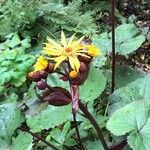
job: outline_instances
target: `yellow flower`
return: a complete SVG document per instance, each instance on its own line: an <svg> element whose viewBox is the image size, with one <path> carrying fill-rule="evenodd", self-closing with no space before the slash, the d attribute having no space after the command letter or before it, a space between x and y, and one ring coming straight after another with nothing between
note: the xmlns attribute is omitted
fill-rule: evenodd
<svg viewBox="0 0 150 150"><path fill-rule="evenodd" d="M48 67L48 62L46 60L43 56L40 56L37 60L36 64L34 66L34 71L40 71L46 69L47 65Z"/></svg>
<svg viewBox="0 0 150 150"><path fill-rule="evenodd" d="M50 56L49 60L54 60L56 62L54 70L64 61L66 60L70 62L69 63L72 69L78 72L79 71L80 63L78 59L79 54L81 56L88 57L90 57L86 55L87 51L87 49L84 49L84 45L81 44L82 39L83 41L84 36L82 37L78 40L74 40L75 34L71 36L68 42L63 31L61 33L61 39L60 43L55 42L55 41L50 38L47 38L48 42L46 43L45 44L45 48L44 46L43 51L45 54Z"/></svg>
<svg viewBox="0 0 150 150"><path fill-rule="evenodd" d="M88 50L88 55L92 56L90 57L95 57L101 55L102 54L100 50L93 45L87 45L86 47Z"/></svg>

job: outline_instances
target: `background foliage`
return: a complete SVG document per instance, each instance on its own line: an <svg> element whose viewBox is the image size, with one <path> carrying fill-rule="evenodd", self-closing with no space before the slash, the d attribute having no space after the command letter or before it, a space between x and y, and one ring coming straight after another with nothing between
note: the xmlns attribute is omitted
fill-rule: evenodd
<svg viewBox="0 0 150 150"><path fill-rule="evenodd" d="M29 133L22 131L18 128L22 125L27 125L30 131L40 135L46 140L52 143L61 150L73 149L77 149L77 138L71 114L71 106L57 107L41 103L35 91L35 84L28 80L27 75L33 68L36 58L40 55L43 43L48 35L56 40L59 39L60 31L63 30L68 36L75 32L77 33L77 36L84 35L92 40L95 45L102 50L103 56L93 60L88 79L84 85L80 89L81 100L86 103L89 110L102 128L106 140L109 146L121 140L127 139L128 143L123 150L149 150L150 136L150 121L149 119L150 105L149 101L150 97L150 74L150 43L149 10L150 2L147 0L140 2L138 0L132 1L126 0L118 1L116 7L116 54L117 58L116 77L116 88L112 95L110 91L111 79L111 41L110 10L110 1L106 0L32 0L1 0L0 3L0 150L28 150L32 149L37 150L43 149L48 150L48 146L34 137ZM77 119L80 132L84 145L89 150L104 150L99 141L96 133L89 121L79 112ZM48 78L48 83L53 86L58 86L68 89L69 85L62 81L58 75L54 74Z"/></svg>

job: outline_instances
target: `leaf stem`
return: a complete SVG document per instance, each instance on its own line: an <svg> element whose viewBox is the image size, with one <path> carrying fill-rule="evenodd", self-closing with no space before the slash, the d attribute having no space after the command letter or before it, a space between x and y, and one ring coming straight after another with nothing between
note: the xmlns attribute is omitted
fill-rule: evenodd
<svg viewBox="0 0 150 150"><path fill-rule="evenodd" d="M81 110L85 115L91 123L97 132L97 133L102 145L103 145L104 149L105 150L109 150L106 142L102 133L102 130L101 129L94 118L83 103L80 101L79 102L79 107Z"/></svg>
<svg viewBox="0 0 150 150"><path fill-rule="evenodd" d="M29 130L27 127L22 125L22 126L18 128L19 130L30 133L32 136L36 138L40 141L41 141L55 150L60 150L58 149L54 146L54 145L50 143L40 136L30 131Z"/></svg>

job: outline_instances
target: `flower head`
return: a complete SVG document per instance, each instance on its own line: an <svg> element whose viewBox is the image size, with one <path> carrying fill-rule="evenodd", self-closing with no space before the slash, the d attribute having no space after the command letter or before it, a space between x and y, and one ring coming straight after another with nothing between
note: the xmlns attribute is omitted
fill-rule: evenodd
<svg viewBox="0 0 150 150"><path fill-rule="evenodd" d="M101 55L101 53L99 49L93 45L88 45L86 46L88 50L88 55L92 57L97 57L95 56Z"/></svg>
<svg viewBox="0 0 150 150"><path fill-rule="evenodd" d="M37 60L36 64L34 66L34 71L40 71L46 69L46 68L48 65L48 63L46 59L42 56L40 56Z"/></svg>
<svg viewBox="0 0 150 150"><path fill-rule="evenodd" d="M68 61L72 69L78 72L79 72L80 64L80 60L79 62L78 56L80 56L90 58L90 54L89 56L88 51L91 48L89 47L88 47L83 44L81 44L81 42L84 38L84 36L79 39L80 40L75 40L75 34L71 36L69 40L67 40L63 31L61 33L61 39L60 43L55 42L55 41L50 38L47 38L48 42L46 43L45 44L45 48L44 46L43 51L45 54L50 56L49 59L55 61L56 63L54 69L54 70L64 61ZM96 52L95 55L93 56L96 56Z"/></svg>

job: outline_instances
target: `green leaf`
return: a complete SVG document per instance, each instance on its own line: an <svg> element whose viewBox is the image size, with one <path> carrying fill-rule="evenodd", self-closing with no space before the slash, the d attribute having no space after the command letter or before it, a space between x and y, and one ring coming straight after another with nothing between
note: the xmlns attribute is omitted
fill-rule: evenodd
<svg viewBox="0 0 150 150"><path fill-rule="evenodd" d="M142 136L140 133L131 133L128 137L128 143L133 150L149 150L150 145L150 141L149 143L150 139L149 137Z"/></svg>
<svg viewBox="0 0 150 150"><path fill-rule="evenodd" d="M96 140L96 141L91 142L93 141L87 141L85 144L85 145L87 149L88 150L104 150L102 144L101 146L100 141Z"/></svg>
<svg viewBox="0 0 150 150"><path fill-rule="evenodd" d="M104 57L99 56L101 57L97 57L93 60L92 64L96 67L99 68L105 65L105 64L107 60L107 58L103 56Z"/></svg>
<svg viewBox="0 0 150 150"><path fill-rule="evenodd" d="M143 77L136 80L132 82L126 86L118 89L114 91L115 92L111 95L110 96L110 104L111 104L109 108L109 113L111 113L120 108L131 102L141 99L149 99L150 97L150 85L149 87L150 83L150 75L148 74Z"/></svg>
<svg viewBox="0 0 150 150"><path fill-rule="evenodd" d="M10 145L6 142L4 140L0 139L0 150L9 150L11 147L11 145Z"/></svg>
<svg viewBox="0 0 150 150"><path fill-rule="evenodd" d="M43 129L45 129L54 128L54 127L63 123L70 119L71 111L71 107L70 105L58 107L49 105L46 109L39 114L31 117L29 115L27 118L27 123L29 127L30 127L33 132L39 132Z"/></svg>
<svg viewBox="0 0 150 150"><path fill-rule="evenodd" d="M116 74L115 78L116 82L116 88L120 88L126 86L133 81L144 76L142 73L135 70L130 67L126 66L116 66Z"/></svg>
<svg viewBox="0 0 150 150"><path fill-rule="evenodd" d="M150 91L149 93L150 89L150 74L145 75L142 79L141 77L139 80L136 81L138 82L137 86L139 89L139 94L145 98L146 99L150 99Z"/></svg>
<svg viewBox="0 0 150 150"><path fill-rule="evenodd" d="M26 38L25 39L21 41L21 45L25 48L27 48L31 47L30 41L31 43L31 39L32 38L28 37Z"/></svg>
<svg viewBox="0 0 150 150"><path fill-rule="evenodd" d="M63 130L62 130L58 128L57 127L53 129L50 133L50 136L54 139L59 143L62 145L63 145L66 140L67 133L69 132L70 127L70 123L68 120L68 123L67 121L63 127Z"/></svg>
<svg viewBox="0 0 150 150"><path fill-rule="evenodd" d="M68 133L71 126L70 122L68 122L70 121L66 122L63 128L62 136L64 140L65 139Z"/></svg>
<svg viewBox="0 0 150 150"><path fill-rule="evenodd" d="M12 149L13 150L31 150L32 148L32 144L33 136L32 138L31 134L23 132L22 132L15 138L13 138Z"/></svg>
<svg viewBox="0 0 150 150"><path fill-rule="evenodd" d="M105 32L105 33L100 34L99 36L94 38L93 40L93 44L98 48L101 50L104 55L109 52L111 51L111 39L108 34L108 33Z"/></svg>
<svg viewBox="0 0 150 150"><path fill-rule="evenodd" d="M31 54L26 54L23 52L19 52L15 50L5 50L0 52L0 74L1 72L0 80L0 84L1 86L9 82L9 84L17 86L21 86L24 81L25 83L27 73L30 69L30 68L33 63L35 59L34 56L30 55Z"/></svg>
<svg viewBox="0 0 150 150"><path fill-rule="evenodd" d="M122 55L127 55L134 52L136 50L140 47L145 40L145 37L139 33L139 31L135 26L134 24L123 24L119 26L115 29L116 34L115 38L116 38L115 42L116 48L116 52L117 52ZM107 52L111 52L112 48L111 39L111 32L110 34L106 33L104 33L98 36L99 37L94 38L94 44L104 52L105 55Z"/></svg>
<svg viewBox="0 0 150 150"><path fill-rule="evenodd" d="M89 74L87 79L83 85L81 86L80 87L80 98L85 101L88 102L88 101L92 101L98 97L104 90L106 85L106 80L101 70L96 68L92 66L91 66Z"/></svg>
<svg viewBox="0 0 150 150"><path fill-rule="evenodd" d="M11 138L14 133L15 129L20 126L20 125L23 120L23 116L21 114L20 110L17 108L15 103L10 103L6 104L0 105L0 138L1 138L7 142L10 142Z"/></svg>
<svg viewBox="0 0 150 150"><path fill-rule="evenodd" d="M68 90L69 88L69 82L66 82L61 79L60 80L60 76L58 74L54 73L50 75L49 74L48 81L47 80L48 84L52 86L53 87L60 87L64 88Z"/></svg>
<svg viewBox="0 0 150 150"><path fill-rule="evenodd" d="M135 26L134 24L125 24L118 26L116 29L116 48L119 53L123 55L126 55L131 53L138 49L145 40L145 37L143 35L139 35L139 31L138 30Z"/></svg>
<svg viewBox="0 0 150 150"><path fill-rule="evenodd" d="M45 5L43 5L42 10L49 12L49 13L54 12L55 12L62 15L66 15L64 8L62 4L54 3L49 3Z"/></svg>
<svg viewBox="0 0 150 150"><path fill-rule="evenodd" d="M9 47L13 48L21 43L20 39L18 35L19 34L14 34L14 35L8 45Z"/></svg>
<svg viewBox="0 0 150 150"><path fill-rule="evenodd" d="M63 137L61 133L63 132L58 128L54 128L50 133L51 137L60 144L63 145L63 143L65 139Z"/></svg>
<svg viewBox="0 0 150 150"><path fill-rule="evenodd" d="M150 102L145 100L138 100L140 101L136 101L129 104L120 109L117 110L110 118L107 123L107 129L111 131L114 135L119 136L127 134L125 133L136 132L146 137L150 137L150 133L148 129L150 128L150 113L149 115L150 109Z"/></svg>

